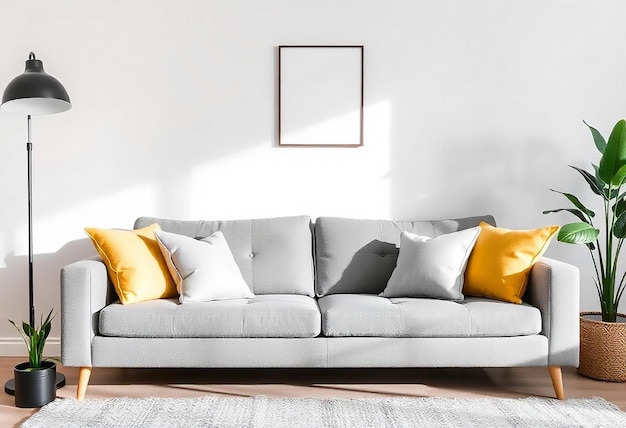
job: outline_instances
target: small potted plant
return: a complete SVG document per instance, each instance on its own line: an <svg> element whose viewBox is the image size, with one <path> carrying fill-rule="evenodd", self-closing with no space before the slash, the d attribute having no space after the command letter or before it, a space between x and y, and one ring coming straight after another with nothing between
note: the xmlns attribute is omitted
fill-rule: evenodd
<svg viewBox="0 0 626 428"><path fill-rule="evenodd" d="M626 120L620 120L614 127L607 142L598 130L586 124L591 132L596 147L601 154L598 165L592 163L593 173L571 165L587 183L593 195L602 203L603 211L597 226L594 224L595 212L585 206L578 197L573 194L552 190L563 195L571 203L571 207L546 211L543 214L562 211L566 211L576 216L580 221L561 226L558 236L560 242L585 245L590 253L595 273L593 278L599 299L601 312L582 312L580 318L580 354L579 373L587 377L602 380L620 382L626 381L626 317L618 312L618 306L626 288L626 273L621 273L618 269L619 258L626 235Z"/></svg>
<svg viewBox="0 0 626 428"><path fill-rule="evenodd" d="M45 319L41 318L39 329L23 321L21 330L12 319L8 321L15 326L24 340L28 351L29 361L18 364L14 369L15 393L15 406L25 408L40 407L54 400L56 396L56 365L53 361L43 358L44 346L51 329L51 322L55 316L52 309Z"/></svg>

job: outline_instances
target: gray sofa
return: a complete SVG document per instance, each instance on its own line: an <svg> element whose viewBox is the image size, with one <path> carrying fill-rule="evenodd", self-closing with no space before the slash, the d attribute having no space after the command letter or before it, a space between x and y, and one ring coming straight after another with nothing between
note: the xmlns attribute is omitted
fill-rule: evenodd
<svg viewBox="0 0 626 428"><path fill-rule="evenodd" d="M80 368L77 399L84 399L92 367L257 368L478 367L548 366L557 397L564 398L560 366L578 366L579 272L574 266L544 257L531 270L527 292L521 305L468 296L461 302L422 298L386 298L380 296L396 264L401 230L432 237L476 226L481 220L496 225L491 216L434 221L393 221L319 217L314 223L306 216L265 219L222 221L180 221L143 217L136 220L135 229L157 222L163 230L193 237L205 237L221 229L247 284L255 294L255 298L180 304L175 298L120 305L101 259L82 260L61 268L62 364Z"/></svg>

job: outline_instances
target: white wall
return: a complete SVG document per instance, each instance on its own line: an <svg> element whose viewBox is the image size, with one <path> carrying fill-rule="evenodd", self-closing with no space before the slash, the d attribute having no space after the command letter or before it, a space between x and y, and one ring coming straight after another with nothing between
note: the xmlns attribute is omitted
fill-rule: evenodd
<svg viewBox="0 0 626 428"><path fill-rule="evenodd" d="M581 193L586 187L567 164L586 166L597 156L582 118L606 133L626 112L625 2L588 0L486 0L376 1L372 0L100 1L20 1L0 0L0 87L22 72L29 51L34 50L48 72L63 81L74 107L67 113L33 119L36 306L38 313L59 305L59 267L94 253L82 230L86 226L129 228L139 214L189 219L225 219L300 214L400 219L430 219L492 213L503 227L532 228L569 219L564 216L543 216L542 210L564 205L550 187ZM276 47L280 44L363 44L365 48L365 146L357 149L276 148ZM25 118L2 112L0 116L0 319L27 320L27 260ZM580 265L582 272L582 309L596 309L589 259L583 249L553 242L547 255ZM0 321L0 356L24 352L8 322ZM49 353L58 352L59 321L55 322Z"/></svg>

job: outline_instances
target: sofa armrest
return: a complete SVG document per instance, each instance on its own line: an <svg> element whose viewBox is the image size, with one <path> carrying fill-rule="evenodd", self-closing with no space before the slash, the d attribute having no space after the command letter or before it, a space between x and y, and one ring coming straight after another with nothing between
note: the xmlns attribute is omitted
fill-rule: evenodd
<svg viewBox="0 0 626 428"><path fill-rule="evenodd" d="M88 367L92 366L91 349L91 341L98 331L98 319L100 310L106 306L109 283L106 267L102 260L93 260L82 260L69 265L62 268L60 274L61 296L61 361L63 365L71 367Z"/></svg>
<svg viewBox="0 0 626 428"><path fill-rule="evenodd" d="M543 256L533 267L530 273L528 287L525 297L525 301L539 308L542 315L542 334L548 337L549 346L548 365L553 366L578 366L579 356L579 304L580 276L578 267L562 262L544 257Z"/></svg>

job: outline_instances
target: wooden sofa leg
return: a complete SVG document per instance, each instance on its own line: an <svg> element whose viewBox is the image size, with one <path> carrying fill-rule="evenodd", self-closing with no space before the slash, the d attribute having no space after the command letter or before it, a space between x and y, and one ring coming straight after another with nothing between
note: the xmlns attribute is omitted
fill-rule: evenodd
<svg viewBox="0 0 626 428"><path fill-rule="evenodd" d="M81 367L79 373L77 391L76 397L78 401L83 401L85 397L87 388L89 381L91 373L91 367Z"/></svg>
<svg viewBox="0 0 626 428"><path fill-rule="evenodd" d="M548 366L549 371L553 386L557 399L561 400L565 400L565 397L563 383L561 367L557 366Z"/></svg>

